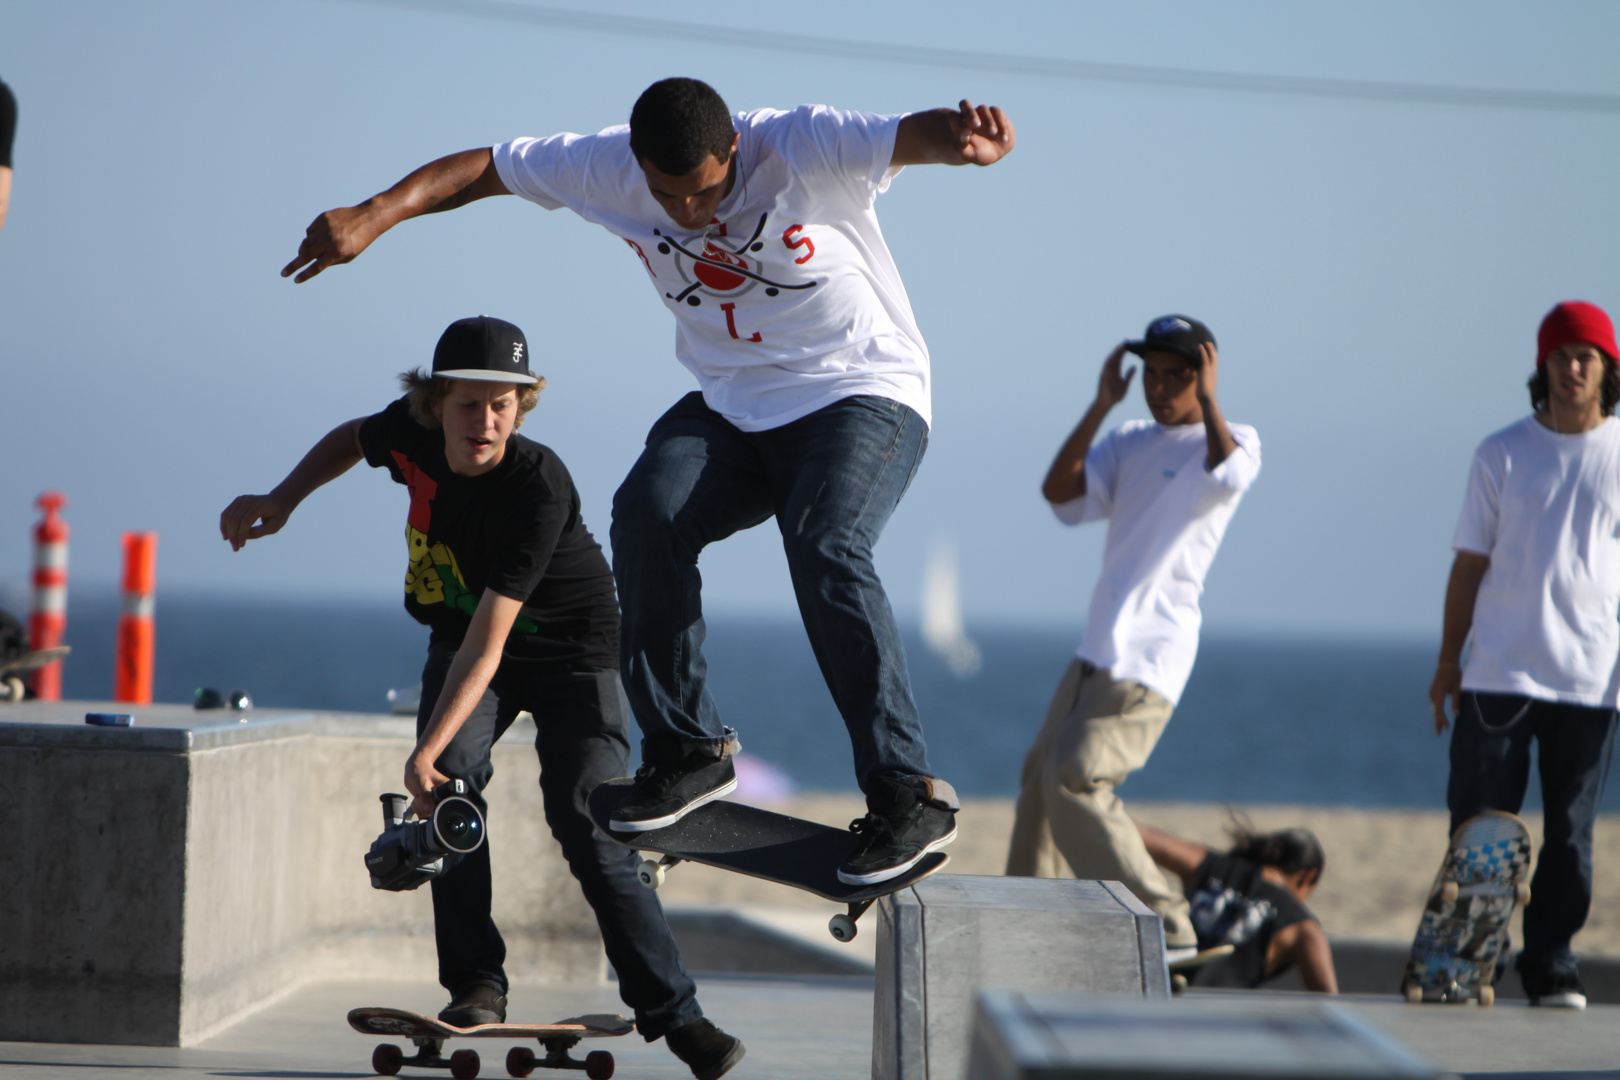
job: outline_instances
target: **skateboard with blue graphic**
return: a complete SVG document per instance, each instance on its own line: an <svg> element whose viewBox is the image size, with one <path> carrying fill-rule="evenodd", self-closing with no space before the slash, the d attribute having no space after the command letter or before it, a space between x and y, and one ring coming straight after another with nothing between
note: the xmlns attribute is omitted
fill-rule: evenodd
<svg viewBox="0 0 1620 1080"><path fill-rule="evenodd" d="M1475 1002L1484 1007L1494 1003L1493 981L1498 960L1505 945L1513 908L1529 901L1528 879L1533 850L1528 827L1516 814L1490 810L1467 820L1454 834L1424 910L1402 978L1401 989L1408 1002Z"/></svg>

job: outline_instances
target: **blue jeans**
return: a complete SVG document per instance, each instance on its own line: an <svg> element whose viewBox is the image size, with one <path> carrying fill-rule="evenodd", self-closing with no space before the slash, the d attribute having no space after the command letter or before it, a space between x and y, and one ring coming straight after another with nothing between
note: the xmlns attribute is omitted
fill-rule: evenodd
<svg viewBox="0 0 1620 1080"><path fill-rule="evenodd" d="M912 409L888 399L866 396L845 399L777 429L745 434L712 410L695 391L678 401L651 429L645 449L614 497L612 528L613 567L622 608L621 664L627 695L644 736L643 753L693 744L719 745L730 735L708 688L698 557L706 546L776 516L797 601L815 656L853 743L857 779L863 791L872 777L928 776L926 752L895 619L872 562L873 547L914 475L926 447L927 427Z"/></svg>
<svg viewBox="0 0 1620 1080"><path fill-rule="evenodd" d="M637 881L640 855L609 840L596 829L587 812L587 797L598 784L626 773L628 762L628 719L616 671L574 673L537 670L521 661L504 660L485 694L436 763L440 772L481 792L494 774L489 751L521 711L530 711L536 719L542 800L547 822L596 916L608 959L617 974L621 999L635 1011L638 1031L649 1041L702 1016L692 980L685 970L656 895ZM431 882L440 983L454 993L471 983L484 983L506 994L505 944L492 918L490 848L500 837L500 823L492 820L485 844L469 856L447 860L448 871ZM458 645L434 639L425 667L417 726L419 735L427 727ZM481 793L473 798L484 809Z"/></svg>
<svg viewBox="0 0 1620 1080"><path fill-rule="evenodd" d="M1528 781L1531 740L1536 740L1545 817L1544 834L1531 885L1532 897L1524 912L1524 947L1518 962L1520 973L1574 972L1575 958L1569 943L1585 922L1591 906L1593 874L1593 828L1615 741L1616 711L1538 700L1522 696L1469 691L1462 695L1450 748L1449 808L1453 833L1471 816L1486 810L1520 811Z"/></svg>

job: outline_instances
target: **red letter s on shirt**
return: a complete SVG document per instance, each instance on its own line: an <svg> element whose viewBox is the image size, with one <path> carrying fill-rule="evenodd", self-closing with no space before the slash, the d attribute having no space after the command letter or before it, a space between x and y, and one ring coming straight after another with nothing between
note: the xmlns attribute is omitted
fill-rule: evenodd
<svg viewBox="0 0 1620 1080"><path fill-rule="evenodd" d="M802 236L795 239L794 234L801 232L805 227L801 224L794 224L784 231L782 235L782 240L787 247L794 250L803 247L807 249L805 254L795 259L795 264L804 264L815 254L815 246L809 236Z"/></svg>

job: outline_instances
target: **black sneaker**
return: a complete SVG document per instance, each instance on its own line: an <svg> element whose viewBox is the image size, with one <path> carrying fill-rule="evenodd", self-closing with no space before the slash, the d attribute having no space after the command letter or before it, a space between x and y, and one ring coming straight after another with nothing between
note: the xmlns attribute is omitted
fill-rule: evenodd
<svg viewBox="0 0 1620 1080"><path fill-rule="evenodd" d="M674 1054L689 1067L697 1080L717 1080L742 1060L746 1051L741 1039L727 1034L704 1017L669 1032L665 1037L666 1043Z"/></svg>
<svg viewBox="0 0 1620 1080"><path fill-rule="evenodd" d="M485 984L474 983L453 994L453 999L439 1014L440 1021L453 1027L468 1028L486 1024L496 1024L505 1022L507 999L499 991Z"/></svg>
<svg viewBox="0 0 1620 1080"><path fill-rule="evenodd" d="M1524 987L1531 1006L1584 1010L1587 1003L1583 985L1574 971L1552 971L1533 976L1523 976Z"/></svg>
<svg viewBox="0 0 1620 1080"><path fill-rule="evenodd" d="M850 885L876 884L900 876L929 852L950 843L956 837L956 812L959 807L953 788L941 779L918 777L908 781L886 778L873 780L867 798L869 813L849 826L862 840L837 873L840 882Z"/></svg>
<svg viewBox="0 0 1620 1080"><path fill-rule="evenodd" d="M663 763L649 761L636 771L634 787L609 817L615 832L642 832L667 827L703 804L721 798L738 787L732 757L716 758L699 750Z"/></svg>

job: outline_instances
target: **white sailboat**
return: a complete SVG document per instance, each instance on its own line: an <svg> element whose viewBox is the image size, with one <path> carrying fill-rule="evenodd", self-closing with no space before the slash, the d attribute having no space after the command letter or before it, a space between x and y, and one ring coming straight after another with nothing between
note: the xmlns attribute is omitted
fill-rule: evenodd
<svg viewBox="0 0 1620 1080"><path fill-rule="evenodd" d="M958 677L967 678L977 674L983 664L979 647L966 635L962 618L959 591L957 557L954 543L947 538L939 538L931 546L926 564L922 600L921 632L925 643L945 661L950 671Z"/></svg>

